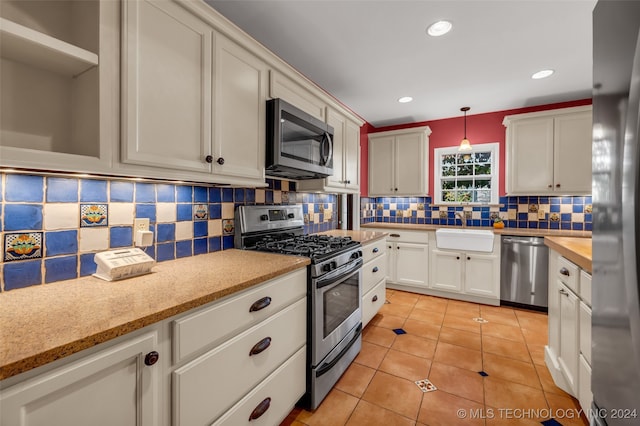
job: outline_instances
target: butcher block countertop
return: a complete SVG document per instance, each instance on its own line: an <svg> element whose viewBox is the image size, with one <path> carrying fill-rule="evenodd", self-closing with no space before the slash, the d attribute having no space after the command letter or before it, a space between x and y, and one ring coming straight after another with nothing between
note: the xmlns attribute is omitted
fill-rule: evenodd
<svg viewBox="0 0 640 426"><path fill-rule="evenodd" d="M574 263L587 272L592 273L592 242L591 238L577 238L569 237L547 236L545 238L545 245L556 251L562 256Z"/></svg>
<svg viewBox="0 0 640 426"><path fill-rule="evenodd" d="M497 235L532 236L538 236L542 237L549 236L560 236L584 238L591 238L592 234L591 231L558 230L525 228L508 228L498 229L490 227L473 227L469 226L465 229L476 229L491 230ZM388 229L430 231L434 231L441 228L454 228L461 229L461 226L434 225L424 224L408 224L390 223L377 222L373 223L361 224L362 230Z"/></svg>
<svg viewBox="0 0 640 426"><path fill-rule="evenodd" d="M93 276L13 290L0 293L0 379L4 379L43 365L216 300L308 265L311 261L305 257L292 256L236 250L232 249L159 263L154 266L151 274L108 283Z"/></svg>
<svg viewBox="0 0 640 426"><path fill-rule="evenodd" d="M335 230L325 231L318 234L325 235L344 237L350 237L354 240L364 244L378 240L384 239L388 233L369 230L341 230L337 229Z"/></svg>

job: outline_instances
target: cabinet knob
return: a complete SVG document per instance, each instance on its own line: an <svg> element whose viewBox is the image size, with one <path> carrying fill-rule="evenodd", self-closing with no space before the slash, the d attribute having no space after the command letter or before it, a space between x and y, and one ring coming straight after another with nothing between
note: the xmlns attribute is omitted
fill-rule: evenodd
<svg viewBox="0 0 640 426"><path fill-rule="evenodd" d="M561 183L560 185L559 183L555 185L557 187L555 188L560 188L561 187Z"/></svg>
<svg viewBox="0 0 640 426"><path fill-rule="evenodd" d="M395 237L394 238L400 237L400 234L394 233L388 235L391 237Z"/></svg>
<svg viewBox="0 0 640 426"><path fill-rule="evenodd" d="M456 256L456 259L459 260L460 258L460 256Z"/></svg>
<svg viewBox="0 0 640 426"><path fill-rule="evenodd" d="M222 165L226 162L225 161L223 157L221 157L217 159L217 163L220 165Z"/></svg>
<svg viewBox="0 0 640 426"><path fill-rule="evenodd" d="M379 271L379 269L376 265L372 270L373 273L375 273Z"/></svg>
<svg viewBox="0 0 640 426"><path fill-rule="evenodd" d="M250 421L257 419L263 415L269 408L270 406L271 398L267 397L257 405L250 415L249 420Z"/></svg>
<svg viewBox="0 0 640 426"><path fill-rule="evenodd" d="M549 183L548 188L552 188L553 186L554 185L550 184Z"/></svg>
<svg viewBox="0 0 640 426"><path fill-rule="evenodd" d="M372 299L372 302L376 302L378 300L378 296L376 295L374 295Z"/></svg>
<svg viewBox="0 0 640 426"><path fill-rule="evenodd" d="M562 267L559 272L559 273L568 277L570 276L570 273L568 269L564 267Z"/></svg>
<svg viewBox="0 0 640 426"><path fill-rule="evenodd" d="M393 246L388 246L389 249L393 248L391 247Z"/></svg>
<svg viewBox="0 0 640 426"><path fill-rule="evenodd" d="M374 248L373 248L372 252L374 253L378 253L379 251L380 250L376 247Z"/></svg>
<svg viewBox="0 0 640 426"><path fill-rule="evenodd" d="M471 260L472 259L468 256L467 255L467 260Z"/></svg>
<svg viewBox="0 0 640 426"><path fill-rule="evenodd" d="M263 297L252 304L249 310L249 312L255 312L263 309L269 306L272 300L270 297Z"/></svg>
<svg viewBox="0 0 640 426"><path fill-rule="evenodd" d="M398 188L394 188L394 191L398 191Z"/></svg>
<svg viewBox="0 0 640 426"><path fill-rule="evenodd" d="M249 356L255 355L259 354L265 350L270 346L271 341L271 337L266 337L259 342L254 345L250 351Z"/></svg>
<svg viewBox="0 0 640 426"><path fill-rule="evenodd" d="M152 351L147 354L146 355L144 361L145 365L150 366L154 365L159 359L159 353L156 351Z"/></svg>
<svg viewBox="0 0 640 426"><path fill-rule="evenodd" d="M205 161L208 163L212 163L213 161L213 157L211 155L207 155L205 158Z"/></svg>
<svg viewBox="0 0 640 426"><path fill-rule="evenodd" d="M351 184L351 182L352 181L348 180L347 179L346 184Z"/></svg>

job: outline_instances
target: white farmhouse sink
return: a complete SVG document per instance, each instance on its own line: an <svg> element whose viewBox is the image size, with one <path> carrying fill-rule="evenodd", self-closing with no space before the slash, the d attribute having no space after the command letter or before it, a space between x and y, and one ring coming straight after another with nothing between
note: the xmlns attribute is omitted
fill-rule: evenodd
<svg viewBox="0 0 640 426"><path fill-rule="evenodd" d="M494 232L487 230L470 229L456 228L441 228L436 230L436 247L443 249L449 249L466 251L489 252L493 251Z"/></svg>

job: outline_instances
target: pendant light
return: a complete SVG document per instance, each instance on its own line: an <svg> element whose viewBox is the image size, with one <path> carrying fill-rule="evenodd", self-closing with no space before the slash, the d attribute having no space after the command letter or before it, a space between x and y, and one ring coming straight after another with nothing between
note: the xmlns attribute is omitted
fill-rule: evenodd
<svg viewBox="0 0 640 426"><path fill-rule="evenodd" d="M464 137L460 144L458 151L468 151L472 150L472 147L469 140L467 139L466 132L466 114L470 109L470 107L462 107L461 110L464 114Z"/></svg>

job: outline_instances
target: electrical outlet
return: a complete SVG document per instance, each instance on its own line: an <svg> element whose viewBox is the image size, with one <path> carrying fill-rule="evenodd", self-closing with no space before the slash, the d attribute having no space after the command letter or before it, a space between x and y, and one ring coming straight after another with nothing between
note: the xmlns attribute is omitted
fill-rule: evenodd
<svg viewBox="0 0 640 426"><path fill-rule="evenodd" d="M544 210L540 209L539 211L538 209L538 219L540 220L544 220L546 217L546 212Z"/></svg>
<svg viewBox="0 0 640 426"><path fill-rule="evenodd" d="M149 231L149 224L150 226L149 218L135 218L134 221L134 230L135 232L140 231Z"/></svg>

